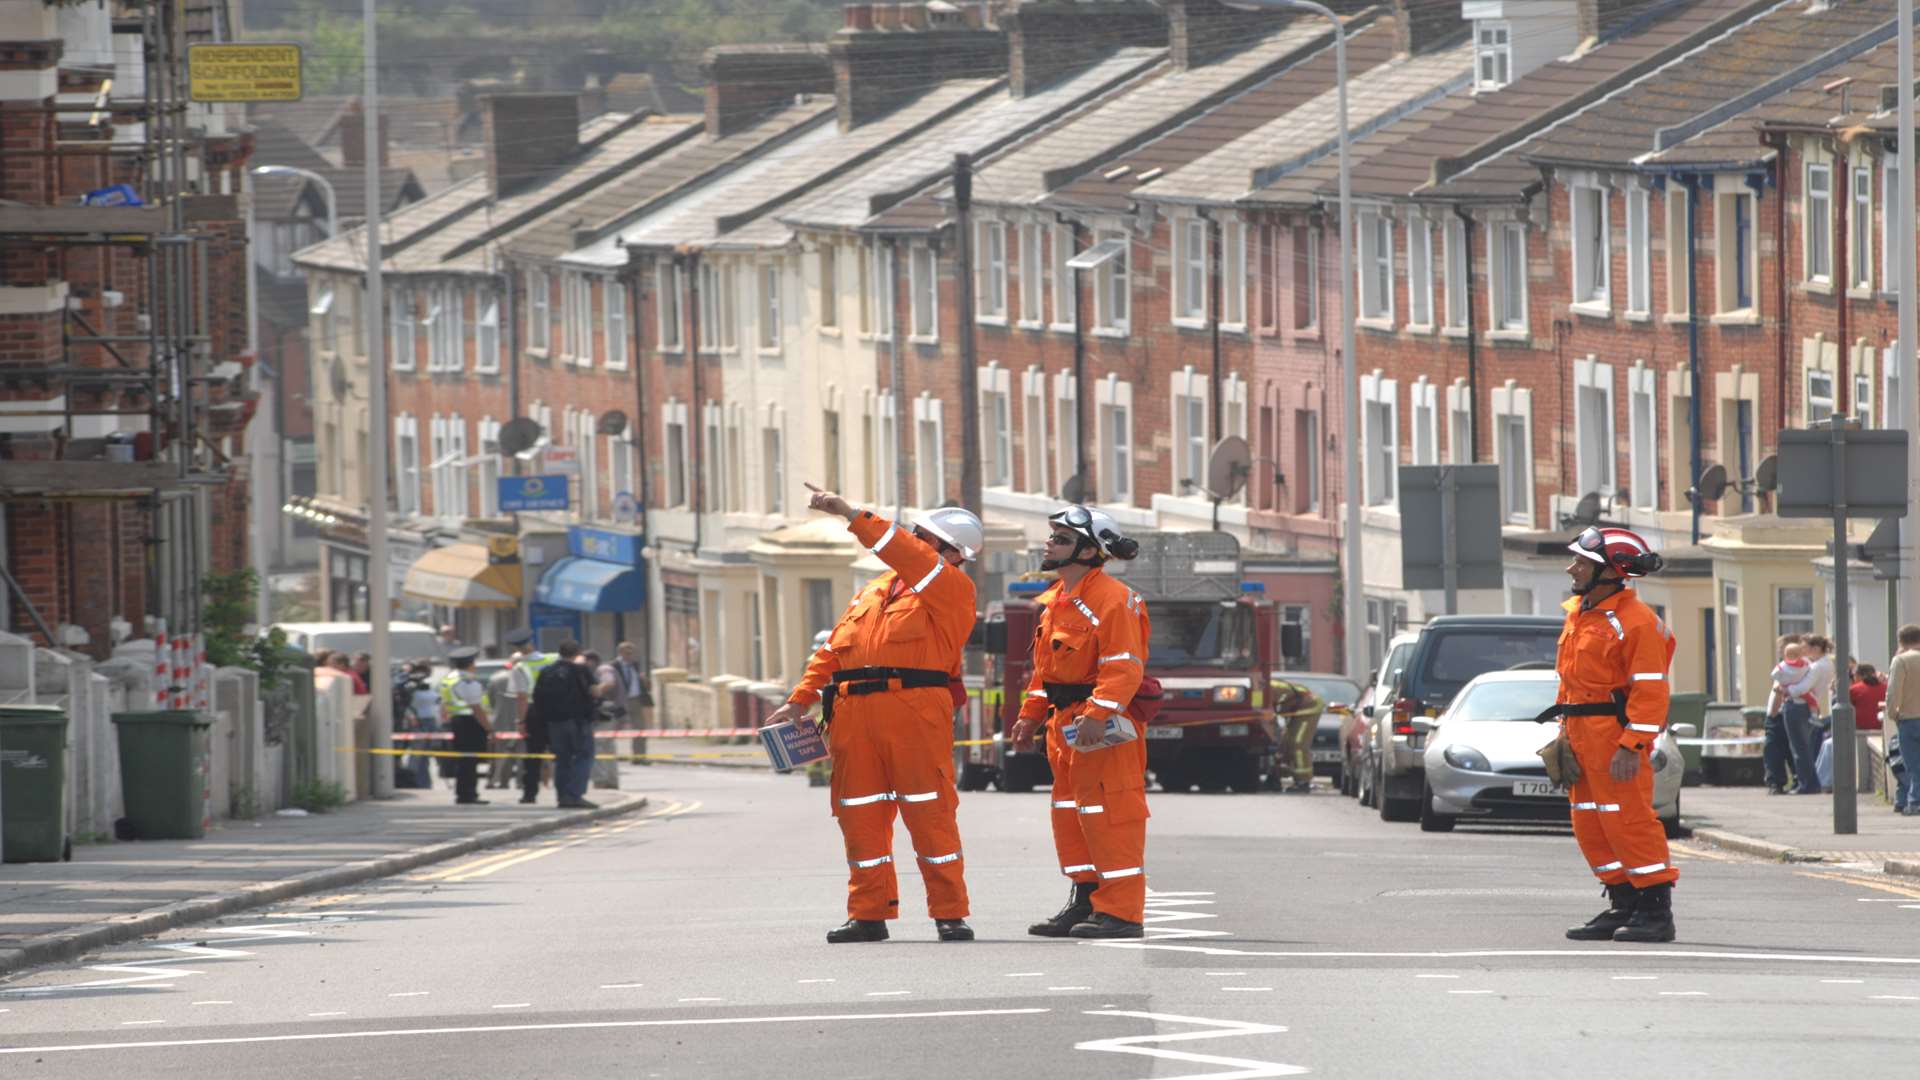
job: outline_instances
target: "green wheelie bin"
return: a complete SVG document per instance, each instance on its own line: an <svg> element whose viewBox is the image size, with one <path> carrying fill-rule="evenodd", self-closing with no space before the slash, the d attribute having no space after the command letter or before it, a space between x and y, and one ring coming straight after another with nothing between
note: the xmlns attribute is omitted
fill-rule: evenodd
<svg viewBox="0 0 1920 1080"><path fill-rule="evenodd" d="M60 861L72 857L65 819L66 753L68 718L63 709L54 706L0 705L0 861L11 863Z"/></svg>
<svg viewBox="0 0 1920 1080"><path fill-rule="evenodd" d="M1706 717L1709 694L1694 692L1677 692L1671 694L1668 715L1668 728L1681 723L1693 725L1695 739L1706 736ZM1684 761L1683 783L1687 785L1698 785L1703 775L1702 766L1703 746L1683 743L1680 747Z"/></svg>
<svg viewBox="0 0 1920 1080"><path fill-rule="evenodd" d="M207 731L212 722L196 711L180 709L115 713L112 718L118 733L120 767L126 816L136 839L196 839L204 837L208 805L209 755Z"/></svg>

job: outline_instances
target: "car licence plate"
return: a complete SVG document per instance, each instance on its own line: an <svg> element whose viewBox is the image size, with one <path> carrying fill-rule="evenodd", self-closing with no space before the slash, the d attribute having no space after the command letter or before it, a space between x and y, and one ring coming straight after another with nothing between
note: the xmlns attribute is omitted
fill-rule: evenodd
<svg viewBox="0 0 1920 1080"><path fill-rule="evenodd" d="M1150 725L1147 729L1147 738L1152 739L1178 739L1183 737L1183 730L1178 727L1162 725Z"/></svg>
<svg viewBox="0 0 1920 1080"><path fill-rule="evenodd" d="M1564 786L1547 781L1515 781L1513 789L1515 795L1521 797L1549 797L1566 798L1567 790Z"/></svg>
<svg viewBox="0 0 1920 1080"><path fill-rule="evenodd" d="M1316 763L1338 763L1343 761L1342 751L1336 750L1314 750L1312 754L1312 760Z"/></svg>

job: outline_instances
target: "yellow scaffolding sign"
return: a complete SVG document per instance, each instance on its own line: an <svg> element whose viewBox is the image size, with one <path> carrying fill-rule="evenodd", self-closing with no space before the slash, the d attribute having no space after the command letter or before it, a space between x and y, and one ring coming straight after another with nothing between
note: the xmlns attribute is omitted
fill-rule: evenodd
<svg viewBox="0 0 1920 1080"><path fill-rule="evenodd" d="M190 45L188 49L189 95L194 102L254 102L299 100L302 96L301 47L291 43L209 43Z"/></svg>

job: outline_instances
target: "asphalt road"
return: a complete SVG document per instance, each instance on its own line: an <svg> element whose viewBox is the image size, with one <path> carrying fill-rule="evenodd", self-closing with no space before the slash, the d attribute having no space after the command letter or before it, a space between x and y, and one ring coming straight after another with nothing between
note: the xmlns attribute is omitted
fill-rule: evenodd
<svg viewBox="0 0 1920 1080"><path fill-rule="evenodd" d="M916 879L903 874L903 915L886 945L826 946L821 935L843 918L844 862L822 791L793 776L656 767L628 773L654 800L646 813L145 942L0 983L0 1074L9 1077L788 1077L905 1080L954 1077L1610 1077L1641 1069L1676 1077L1840 1076L1909 1070L1920 1044L1920 884L1855 870L1774 865L1681 845L1680 940L1671 946L1575 945L1560 933L1601 906L1567 833L1472 829L1437 836L1389 823L1324 790L1311 796L1154 796L1149 846L1150 940L1096 944L1029 939L1024 925L1057 909L1066 890L1053 870L1044 796L968 795L961 810L978 942L938 944Z"/></svg>

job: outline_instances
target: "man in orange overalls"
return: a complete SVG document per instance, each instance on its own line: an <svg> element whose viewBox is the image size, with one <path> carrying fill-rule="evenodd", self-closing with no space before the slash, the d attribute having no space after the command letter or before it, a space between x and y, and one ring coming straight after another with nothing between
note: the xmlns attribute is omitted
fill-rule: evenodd
<svg viewBox="0 0 1920 1080"><path fill-rule="evenodd" d="M891 854L896 805L918 856L938 937L943 941L973 941L956 813L958 799L953 780L953 698L949 690L975 622L975 588L961 564L977 555L984 540L980 519L962 508L940 508L921 515L911 530L852 506L839 495L811 486L810 508L847 518L849 531L891 568L862 589L811 662L797 688L767 722L804 721L813 702L824 700L831 771L830 794L851 870L846 923L827 934L829 943L886 941L886 920L898 917L898 887Z"/></svg>
<svg viewBox="0 0 1920 1080"><path fill-rule="evenodd" d="M1541 717L1559 716L1581 774L1571 785L1572 821L1576 840L1591 869L1605 886L1610 908L1583 925L1567 930L1568 939L1666 943L1676 937L1670 898L1678 873L1670 858L1664 830L1653 809L1652 747L1666 725L1670 692L1667 677L1676 642L1662 621L1625 582L1658 571L1664 562L1640 536L1626 529L1589 527L1568 548L1576 557L1565 570L1573 583L1555 665L1560 677L1559 703Z"/></svg>
<svg viewBox="0 0 1920 1080"><path fill-rule="evenodd" d="M1047 753L1053 774L1051 825L1061 870L1072 882L1068 904L1056 915L1028 928L1036 937L1143 938L1146 885L1143 862L1148 811L1145 793L1146 756L1144 734L1126 712L1144 676L1150 633L1145 601L1102 568L1108 559L1131 560L1139 550L1106 512L1073 505L1053 515L1042 568L1058 572L1058 580L1037 599L1042 610L1033 646L1033 673L1012 734L1016 747L1029 748L1038 723L1047 721Z"/></svg>

